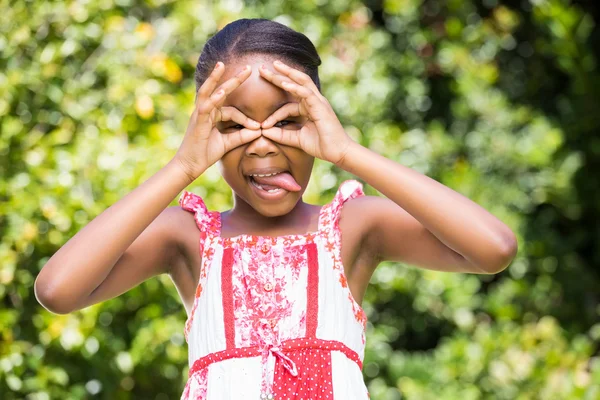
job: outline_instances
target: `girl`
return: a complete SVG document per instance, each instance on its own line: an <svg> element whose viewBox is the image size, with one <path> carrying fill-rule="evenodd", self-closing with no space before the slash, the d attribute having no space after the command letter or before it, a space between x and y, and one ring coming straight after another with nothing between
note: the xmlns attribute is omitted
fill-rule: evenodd
<svg viewBox="0 0 600 400"><path fill-rule="evenodd" d="M518 247L513 232L504 224L475 203L438 182L362 147L348 136L321 91L317 70L321 61L310 39L276 22L262 19L243 19L230 23L207 42L199 59L195 76L197 88L196 104L181 146L167 166L98 216L70 240L46 264L35 282L36 297L45 308L56 313L68 313L117 296L156 274L169 273L189 314L185 327L191 370L181 399L367 399L368 394L361 372L365 341L366 316L360 304L374 269L384 259L436 270L489 274L501 272L512 260ZM365 196L358 180L344 181L331 202L321 207L303 202L302 195L308 183L315 157L326 160L362 179L386 197ZM177 208L167 205L213 163L218 163L223 177L232 189L235 203L231 210L221 213L208 210L199 195L184 190Z"/></svg>

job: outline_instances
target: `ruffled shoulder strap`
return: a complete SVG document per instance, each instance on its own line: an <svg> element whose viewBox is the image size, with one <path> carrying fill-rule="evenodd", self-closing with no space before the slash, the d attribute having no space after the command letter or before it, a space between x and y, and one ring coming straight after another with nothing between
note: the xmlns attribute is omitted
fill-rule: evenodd
<svg viewBox="0 0 600 400"><path fill-rule="evenodd" d="M204 238L207 236L220 236L220 214L216 211L209 211L201 197L195 193L184 190L179 199L179 205L185 210L194 213L194 217L197 225Z"/></svg>
<svg viewBox="0 0 600 400"><path fill-rule="evenodd" d="M363 184L356 180L345 180L339 187L332 201L325 205L321 217L320 229L330 230L335 228L339 219L343 205L349 200L357 197L364 196Z"/></svg>

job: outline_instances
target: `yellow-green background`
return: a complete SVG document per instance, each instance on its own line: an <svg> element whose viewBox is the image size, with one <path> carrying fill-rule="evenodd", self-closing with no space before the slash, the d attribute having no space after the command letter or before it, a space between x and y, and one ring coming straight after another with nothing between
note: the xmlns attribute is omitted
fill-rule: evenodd
<svg viewBox="0 0 600 400"><path fill-rule="evenodd" d="M269 17L303 32L316 44L323 61L320 72L324 92L351 136L365 146L436 179L483 205L515 230L521 247L512 265L500 274L484 276L423 271L407 265L385 263L376 271L364 303L369 319L364 375L373 399L461 399L600 399L600 361L598 357L600 278L600 77L597 64L600 55L599 8L593 1L543 0L302 0L292 1L90 0L84 1L0 0L0 399L178 399L187 374L187 348L182 334L185 312L168 276L153 279L116 299L64 316L52 315L35 302L33 280L48 258L86 223L161 168L178 150L194 99L193 71L204 41L224 24L241 17ZM305 199L319 204L330 200L338 184L350 175L319 161ZM188 188L205 197L210 207L222 211L231 205L231 194L213 167Z"/></svg>

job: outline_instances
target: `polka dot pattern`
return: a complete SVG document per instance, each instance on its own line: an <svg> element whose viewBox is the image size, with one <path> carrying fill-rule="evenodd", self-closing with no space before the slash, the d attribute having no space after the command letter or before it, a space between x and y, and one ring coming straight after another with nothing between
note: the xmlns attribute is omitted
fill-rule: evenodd
<svg viewBox="0 0 600 400"><path fill-rule="evenodd" d="M297 379L291 379L290 375L280 362L276 363L273 387L273 392L276 399L318 399L329 400L333 399L332 372L331 353L329 350L314 348L301 348L288 352L288 356L294 361L298 369L298 375Z"/></svg>

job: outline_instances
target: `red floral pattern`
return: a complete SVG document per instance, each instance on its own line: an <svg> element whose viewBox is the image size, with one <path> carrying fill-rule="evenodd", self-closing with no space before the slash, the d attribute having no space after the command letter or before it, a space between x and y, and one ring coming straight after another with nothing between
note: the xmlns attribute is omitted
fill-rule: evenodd
<svg viewBox="0 0 600 400"><path fill-rule="evenodd" d="M208 368L204 368L191 375L187 381L181 398L184 399L205 399L207 395L208 385Z"/></svg>
<svg viewBox="0 0 600 400"><path fill-rule="evenodd" d="M351 304L356 321L363 325L362 338L363 345L366 341L366 329L367 317L365 312L361 306L355 300L350 291L345 274L341 256L341 231L339 227L339 218L344 202L357 197L364 196L361 185L355 186L356 181L346 181L340 187L337 194L333 200L329 205L329 211L322 214L322 227L320 230L322 233L322 238L325 242L325 247L333 257L333 266L339 275L339 281L344 290L347 292L347 296ZM351 192L347 193L350 189Z"/></svg>
<svg viewBox="0 0 600 400"><path fill-rule="evenodd" d="M277 240L265 239L259 241L256 246L246 248L245 251L239 250L235 252L234 265L240 266L233 271L233 290L236 346L242 347L265 344L278 343L282 340L301 336L305 330L306 318L304 309L294 315L294 299L306 290L301 279L301 268L306 265L306 251L304 245L296 246L277 246ZM280 331L277 326L281 324L294 328ZM287 268L280 268L283 264ZM294 321L285 321L292 318Z"/></svg>

